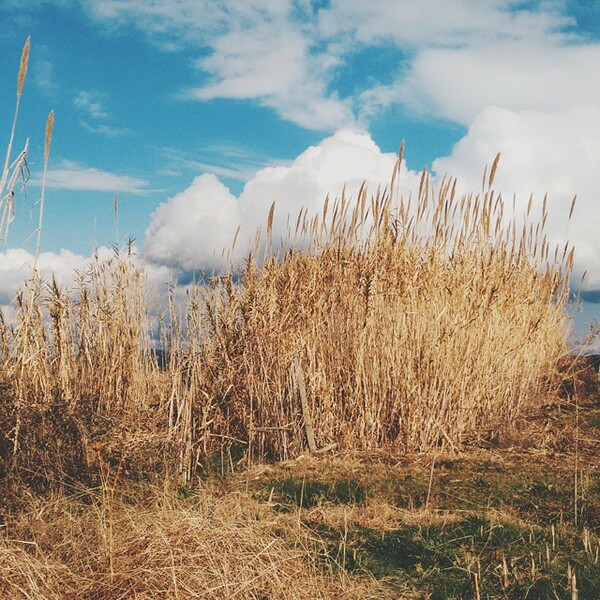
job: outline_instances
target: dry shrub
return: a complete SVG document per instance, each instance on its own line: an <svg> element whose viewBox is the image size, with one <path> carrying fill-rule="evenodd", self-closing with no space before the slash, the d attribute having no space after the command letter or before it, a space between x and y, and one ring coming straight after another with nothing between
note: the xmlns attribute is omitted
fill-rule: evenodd
<svg viewBox="0 0 600 600"><path fill-rule="evenodd" d="M165 495L144 504L116 501L114 506L86 505L62 497L50 502L34 501L27 511L7 522L0 539L0 596L8 598L26 597L35 599L102 598L270 598L275 599L376 597L377 593L368 580L351 582L343 573L331 567L304 533L298 529L294 519L279 515L239 493L217 498L207 492L192 500L182 501Z"/></svg>

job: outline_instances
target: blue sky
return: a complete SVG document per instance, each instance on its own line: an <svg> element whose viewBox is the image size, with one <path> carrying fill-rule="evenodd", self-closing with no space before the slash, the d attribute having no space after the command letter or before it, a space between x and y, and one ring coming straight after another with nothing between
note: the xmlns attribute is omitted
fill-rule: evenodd
<svg viewBox="0 0 600 600"><path fill-rule="evenodd" d="M558 244L567 235L564 219L573 194L578 193L578 213L567 234L577 247L576 275L588 270L584 292L592 301L600 287L600 212L596 190L600 188L600 1L432 0L320 0L102 0L4 0L0 5L0 65L4 78L0 116L0 139L8 138L14 103L14 86L23 42L31 34L32 48L16 140L19 147L30 137L29 163L32 175L27 194L17 197L17 213L0 265L7 285L0 284L0 297L9 297L33 252L37 210L45 118L51 108L56 112L42 244L46 267L66 273L96 249L115 241L113 195L119 196L119 238L132 237L159 279L170 268L188 271L210 266L239 224L252 231L273 201L293 214L304 204L317 208L326 193L338 194L344 181L388 181L390 164L401 140L406 139L406 190L424 166L457 175L466 188L478 188L483 168L501 150L503 154L497 181L503 192L526 204L530 193L550 195L549 234ZM580 320L580 329L600 311L588 303Z"/></svg>

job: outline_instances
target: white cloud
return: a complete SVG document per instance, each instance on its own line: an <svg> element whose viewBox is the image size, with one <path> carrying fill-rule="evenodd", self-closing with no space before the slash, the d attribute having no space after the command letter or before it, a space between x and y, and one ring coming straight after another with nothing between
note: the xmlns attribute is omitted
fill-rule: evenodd
<svg viewBox="0 0 600 600"><path fill-rule="evenodd" d="M88 114L94 119L100 120L106 118L110 115L104 108L100 100L100 93L82 90L78 92L78 93L73 102L75 107Z"/></svg>
<svg viewBox="0 0 600 600"><path fill-rule="evenodd" d="M308 50L308 41L302 33L286 25L281 29L271 22L257 24L251 34L246 28L221 35L214 43L214 53L198 61L198 67L218 78L216 82L198 90L198 96L209 99L217 97L248 98L286 94L291 90L302 84L306 75L303 68ZM276 53L272 51L274 47L280 50Z"/></svg>
<svg viewBox="0 0 600 600"><path fill-rule="evenodd" d="M271 203L276 202L273 238L275 244L287 236L288 214L293 225L301 208L306 207L310 215L321 210L326 194L332 198L339 197L345 187L347 198L354 196L365 179L372 194L379 185L388 185L396 160L396 154L382 152L368 134L345 130L325 139L318 145L307 149L288 165L269 167L260 170L249 180L238 199L214 175L206 174L196 178L188 189L161 205L152 216L152 222L146 233L146 252L150 260L189 271L218 269L224 265L223 255L230 247L237 228L241 227L236 249L236 260L244 257L259 227L264 228ZM417 175L404 169L403 183L411 189L417 188Z"/></svg>
<svg viewBox="0 0 600 600"><path fill-rule="evenodd" d="M10 303L26 281L31 277L34 256L23 249L10 249L5 252L0 252L0 305L6 305ZM68 250L63 249L59 252L41 252L38 261L38 270L41 277L47 280L51 280L53 273L59 285L71 285L73 281L73 276L76 269L80 269L86 262L85 258Z"/></svg>
<svg viewBox="0 0 600 600"><path fill-rule="evenodd" d="M541 205L545 192L549 195L548 206L549 215L547 228L550 240L554 243L564 243L568 238L575 247L575 274L573 285L577 287L582 273L587 270L585 289L600 289L600 235L600 213L598 209L598 190L600 186L598 167L600 163L600 107L595 104L577 104L558 111L520 111L491 107L485 110L475 119L466 136L455 145L450 156L436 160L432 168L440 175L447 173L458 177L464 189L481 189L482 165L491 163L497 152L503 152L494 187L502 192L507 204L516 193L520 213L524 211L531 193L535 194L536 205ZM575 212L571 224L566 228L571 200L576 193L578 198Z"/></svg>
<svg viewBox="0 0 600 600"><path fill-rule="evenodd" d="M236 199L222 183L213 174L204 174L194 179L190 187L157 208L152 217L152 222L146 234L146 250L149 257L157 263L192 270L198 267L220 263L220 255L215 257L213 253L223 249L233 236L233 231L237 224L237 210Z"/></svg>
<svg viewBox="0 0 600 600"><path fill-rule="evenodd" d="M311 52L311 41L306 33L279 15L277 19L255 23L251 27L245 26L223 34L214 40L212 54L197 63L200 68L210 76L210 82L205 86L193 88L187 92L188 97L203 100L218 98L257 99L265 106L275 109L282 117L310 129L333 129L352 124L354 119L349 101L340 99L336 94L327 92L329 73L336 64Z"/></svg>
<svg viewBox="0 0 600 600"><path fill-rule="evenodd" d="M59 167L48 170L46 182L47 188L110 192L119 192L135 194L143 194L151 191L146 180L125 175L120 175L92 167L88 167L72 161L62 161ZM42 179L40 175L31 182L38 185Z"/></svg>
<svg viewBox="0 0 600 600"><path fill-rule="evenodd" d="M524 40L539 37L549 38L562 37L557 30L573 23L572 19L564 16L547 1L538 8L532 8L530 3L511 0L421 0L417 2L410 0L332 0L329 6L319 11L319 30L324 37L343 36L352 36L353 41L368 45L391 43L407 49L417 49L429 47L461 47L484 44L492 40Z"/></svg>
<svg viewBox="0 0 600 600"><path fill-rule="evenodd" d="M600 79L589 75L600 70L600 44L559 46L525 41L454 49L433 49L424 51L416 57L407 75L387 88L379 88L379 95L383 105L400 102L408 105L417 112L427 113L468 125L487 106L498 106L516 111L527 110L560 110L574 103L589 102L600 103Z"/></svg>

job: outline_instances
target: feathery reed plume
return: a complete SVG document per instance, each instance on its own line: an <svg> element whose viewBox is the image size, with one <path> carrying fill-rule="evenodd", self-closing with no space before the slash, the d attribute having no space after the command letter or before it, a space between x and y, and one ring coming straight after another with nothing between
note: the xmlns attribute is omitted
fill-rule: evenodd
<svg viewBox="0 0 600 600"><path fill-rule="evenodd" d="M496 173L501 156L501 153L498 153L495 158L493 162L489 177L488 184L488 188L491 188L493 184Z"/></svg>
<svg viewBox="0 0 600 600"><path fill-rule="evenodd" d="M45 166L47 166L49 155L53 129L54 123L54 112L55 111L51 110L48 116L46 125L45 130L45 137L44 154Z"/></svg>
<svg viewBox="0 0 600 600"><path fill-rule="evenodd" d="M577 195L575 195L572 200L569 212L568 220L570 221L572 217L576 204L577 199Z"/></svg>
<svg viewBox="0 0 600 600"><path fill-rule="evenodd" d="M118 196L119 195L115 194L113 204L114 215L115 227L115 242L118 248L119 244L119 203Z"/></svg>
<svg viewBox="0 0 600 600"><path fill-rule="evenodd" d="M23 48L17 82L17 87L16 102L11 132L3 170L2 181L0 188L1 191L4 187L8 174L10 159L16 126L23 87L27 71L27 66L29 57L30 45L30 37L28 37Z"/></svg>
<svg viewBox="0 0 600 600"><path fill-rule="evenodd" d="M273 228L273 224L275 207L275 201L274 201L271 206L268 214L267 223L267 237L270 237L272 233Z"/></svg>
<svg viewBox="0 0 600 600"><path fill-rule="evenodd" d="M20 67L18 75L17 90L17 96L20 97L22 93L24 83L27 71L28 62L30 50L30 35L26 41L23 49L20 63Z"/></svg>

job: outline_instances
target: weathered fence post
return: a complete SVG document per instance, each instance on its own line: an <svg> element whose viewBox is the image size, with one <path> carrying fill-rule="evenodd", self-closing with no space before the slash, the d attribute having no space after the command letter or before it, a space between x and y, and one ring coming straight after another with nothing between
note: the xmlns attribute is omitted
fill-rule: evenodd
<svg viewBox="0 0 600 600"><path fill-rule="evenodd" d="M314 436L314 432L310 410L308 403L304 376L298 356L296 355L293 362L295 378L297 383L301 402L306 434L309 450L311 453L315 453L317 449Z"/></svg>

